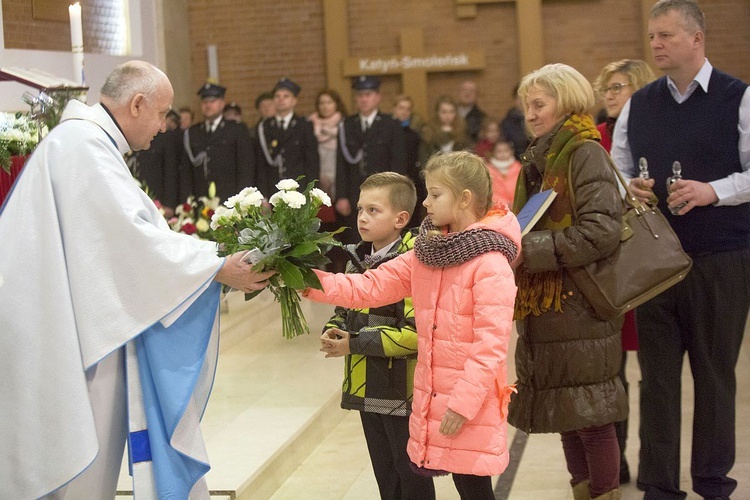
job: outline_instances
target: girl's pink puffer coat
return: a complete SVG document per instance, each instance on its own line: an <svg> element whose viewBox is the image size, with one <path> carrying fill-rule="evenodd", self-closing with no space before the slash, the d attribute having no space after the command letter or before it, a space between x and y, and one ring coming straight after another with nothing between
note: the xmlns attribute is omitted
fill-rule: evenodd
<svg viewBox="0 0 750 500"><path fill-rule="evenodd" d="M443 268L428 267L418 261L412 250L395 259L363 274L346 275L317 272L325 291L308 290L305 295L313 300L349 307L369 307L385 305L412 295L419 338L418 361L414 376L414 395L410 425L409 456L414 463L425 468L479 476L498 475L504 471L509 461L506 439L506 411L510 390L506 387L507 373L506 359L511 331L516 288L511 266L500 252L488 252L460 265ZM503 234L520 247L520 230L515 217L509 213L502 215L493 213L466 229L483 228ZM443 436L438 430L447 408L469 419L454 436Z"/></svg>

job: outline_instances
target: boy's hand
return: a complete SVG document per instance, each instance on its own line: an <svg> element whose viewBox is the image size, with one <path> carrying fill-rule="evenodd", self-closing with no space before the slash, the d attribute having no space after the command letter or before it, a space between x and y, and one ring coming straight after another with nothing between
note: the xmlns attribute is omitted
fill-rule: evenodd
<svg viewBox="0 0 750 500"><path fill-rule="evenodd" d="M322 346L320 351L326 353L326 358L333 357L338 357L350 354L349 343L350 333L346 331L336 328L330 328L323 333L320 338Z"/></svg>
<svg viewBox="0 0 750 500"><path fill-rule="evenodd" d="M461 415L449 409L448 408L443 418L439 429L440 433L446 436L450 436L456 434L463 426L467 419Z"/></svg>

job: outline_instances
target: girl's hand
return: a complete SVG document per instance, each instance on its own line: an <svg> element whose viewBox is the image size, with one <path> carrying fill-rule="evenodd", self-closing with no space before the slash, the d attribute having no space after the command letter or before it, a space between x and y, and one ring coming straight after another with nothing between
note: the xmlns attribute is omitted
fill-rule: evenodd
<svg viewBox="0 0 750 500"><path fill-rule="evenodd" d="M456 434L463 426L467 419L461 415L449 409L448 408L443 418L439 429L440 433L446 436L450 436Z"/></svg>

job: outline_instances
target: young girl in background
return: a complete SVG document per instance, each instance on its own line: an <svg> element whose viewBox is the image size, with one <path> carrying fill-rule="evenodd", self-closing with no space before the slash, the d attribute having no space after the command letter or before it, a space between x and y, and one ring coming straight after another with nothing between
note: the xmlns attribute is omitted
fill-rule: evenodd
<svg viewBox="0 0 750 500"><path fill-rule="evenodd" d="M518 178L521 170L521 163L515 158L514 154L513 143L504 138L500 138L492 147L491 154L486 162L491 175L493 190L493 202L497 205L504 203L512 207L516 184Z"/></svg>
<svg viewBox="0 0 750 500"><path fill-rule="evenodd" d="M414 393L409 428L408 453L411 461L425 474L453 473L453 480L462 499L494 499L490 477L504 472L509 460L506 438L506 411L510 389L506 386L507 368L506 363L516 289L511 264L519 253L520 229L514 215L506 208L492 209L491 179L483 160L468 151L434 155L425 165L424 172L428 195L423 204L428 212L412 250L363 274L333 274L317 271L324 291L308 289L306 296L310 299L352 308L372 307L393 303L411 295L413 301L418 337L418 359L414 377Z"/></svg>
<svg viewBox="0 0 750 500"><path fill-rule="evenodd" d="M439 152L443 153L467 150L472 146L471 140L468 134L465 120L458 114L457 105L452 97L444 95L438 98L433 115L428 122L422 129L422 139L419 156L423 165L432 155Z"/></svg>
<svg viewBox="0 0 750 500"><path fill-rule="evenodd" d="M474 146L474 153L484 159L489 159L492 153L492 149L497 141L501 139L499 121L493 117L485 117L482 122L482 125L479 134L479 141Z"/></svg>

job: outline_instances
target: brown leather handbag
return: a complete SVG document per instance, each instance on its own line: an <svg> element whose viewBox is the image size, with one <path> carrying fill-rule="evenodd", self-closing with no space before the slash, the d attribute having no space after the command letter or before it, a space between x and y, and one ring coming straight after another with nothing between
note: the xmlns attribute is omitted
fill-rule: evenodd
<svg viewBox="0 0 750 500"><path fill-rule="evenodd" d="M692 260L684 251L678 238L665 217L659 209L640 202L631 192L625 180L610 158L609 164L626 192L620 245L611 255L582 267L568 268L568 272L583 295L593 307L598 317L602 319L613 319L647 301L681 281L692 268ZM568 187L572 203L576 207L569 168L568 175Z"/></svg>

